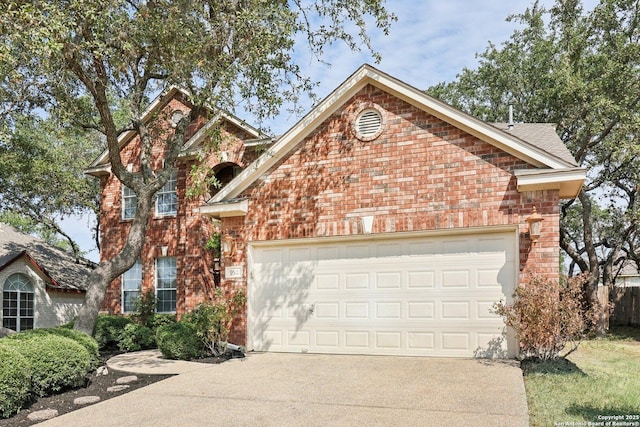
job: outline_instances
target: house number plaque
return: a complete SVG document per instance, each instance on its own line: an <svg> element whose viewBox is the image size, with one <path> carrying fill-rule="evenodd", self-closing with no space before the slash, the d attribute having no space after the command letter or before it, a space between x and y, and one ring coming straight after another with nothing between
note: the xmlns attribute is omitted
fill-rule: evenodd
<svg viewBox="0 0 640 427"><path fill-rule="evenodd" d="M242 279L243 277L243 267L241 266L229 266L225 268L225 279L235 280Z"/></svg>

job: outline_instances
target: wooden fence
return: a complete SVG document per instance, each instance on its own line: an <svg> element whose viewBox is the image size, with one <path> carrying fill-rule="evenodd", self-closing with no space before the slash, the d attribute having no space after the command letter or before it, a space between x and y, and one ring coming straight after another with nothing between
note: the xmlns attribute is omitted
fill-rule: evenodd
<svg viewBox="0 0 640 427"><path fill-rule="evenodd" d="M623 287L611 286L609 293L610 302L613 304L613 309L611 313L610 320L610 325L640 326L640 287Z"/></svg>

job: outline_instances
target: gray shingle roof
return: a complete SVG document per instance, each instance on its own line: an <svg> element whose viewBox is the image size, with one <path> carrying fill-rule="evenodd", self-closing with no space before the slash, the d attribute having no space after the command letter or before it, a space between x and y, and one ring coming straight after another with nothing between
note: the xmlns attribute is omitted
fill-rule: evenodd
<svg viewBox="0 0 640 427"><path fill-rule="evenodd" d="M51 279L46 282L48 288L76 291L85 291L88 277L95 264L82 258L78 264L73 254L56 247L28 234L21 233L12 227L5 224L0 224L0 270L5 268L16 260L25 255L35 261L40 269Z"/></svg>
<svg viewBox="0 0 640 427"><path fill-rule="evenodd" d="M578 166L573 156L557 134L556 129L556 125L552 123L515 123L511 129L507 123L489 123L493 126L520 139L521 140L539 148L550 154L575 166Z"/></svg>

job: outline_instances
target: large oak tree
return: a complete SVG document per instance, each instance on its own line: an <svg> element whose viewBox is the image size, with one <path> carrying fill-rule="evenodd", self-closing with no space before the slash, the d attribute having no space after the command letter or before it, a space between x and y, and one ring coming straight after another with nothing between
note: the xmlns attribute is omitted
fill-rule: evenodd
<svg viewBox="0 0 640 427"><path fill-rule="evenodd" d="M166 146L165 169L153 171L149 162L154 132L141 118L150 99L173 84L187 90L194 105L191 116L197 114L200 106L215 106L235 111L238 101L260 120L275 115L285 103L295 102L301 94L312 91L313 83L306 78L295 60L294 43L301 35L307 42L306 47L321 59L323 47L330 43L344 42L353 49L366 48L376 57L367 34L369 24L386 33L395 17L384 8L384 0L80 0L7 0L0 11L0 58L2 111L17 111L32 115L36 109L66 124L94 130L102 134L108 149L112 172L137 195L137 208L125 245L117 256L100 264L91 275L86 301L75 324L75 328L90 334L108 284L132 266L141 251L148 221L156 194L171 174L190 116L184 117L170 136L161 141ZM118 137L128 131L135 131L142 140L141 174L133 174L122 164L119 154ZM116 118L115 111L127 111L124 121Z"/></svg>
<svg viewBox="0 0 640 427"><path fill-rule="evenodd" d="M591 11L585 11L579 0L557 0L553 7L546 11L537 1L523 13L510 18L521 25L508 40L499 46L492 44L479 56L479 65L474 69L464 69L454 82L438 84L427 91L454 105L486 121L507 121L508 104L514 105L515 121L556 123L559 134L580 165L588 169L588 178L577 199L564 202L561 207L561 246L570 261L570 273L583 272L590 277L586 290L591 300L596 301L598 284L611 285L623 261L627 260L638 263L638 235L640 220L640 59L640 2L627 0L603 0Z"/></svg>

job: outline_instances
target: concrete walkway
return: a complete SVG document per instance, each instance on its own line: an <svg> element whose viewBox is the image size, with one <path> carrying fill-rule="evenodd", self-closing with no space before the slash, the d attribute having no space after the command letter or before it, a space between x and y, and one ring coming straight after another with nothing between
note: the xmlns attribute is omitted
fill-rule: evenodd
<svg viewBox="0 0 640 427"><path fill-rule="evenodd" d="M145 354L120 356L108 364L114 369L122 369L138 373L180 373L173 377L45 422L41 426L204 426L217 425L240 426L453 426L528 426L527 407L522 374L516 362L456 359L263 353L251 354L245 359L234 359L219 365L164 361L146 352Z"/></svg>

